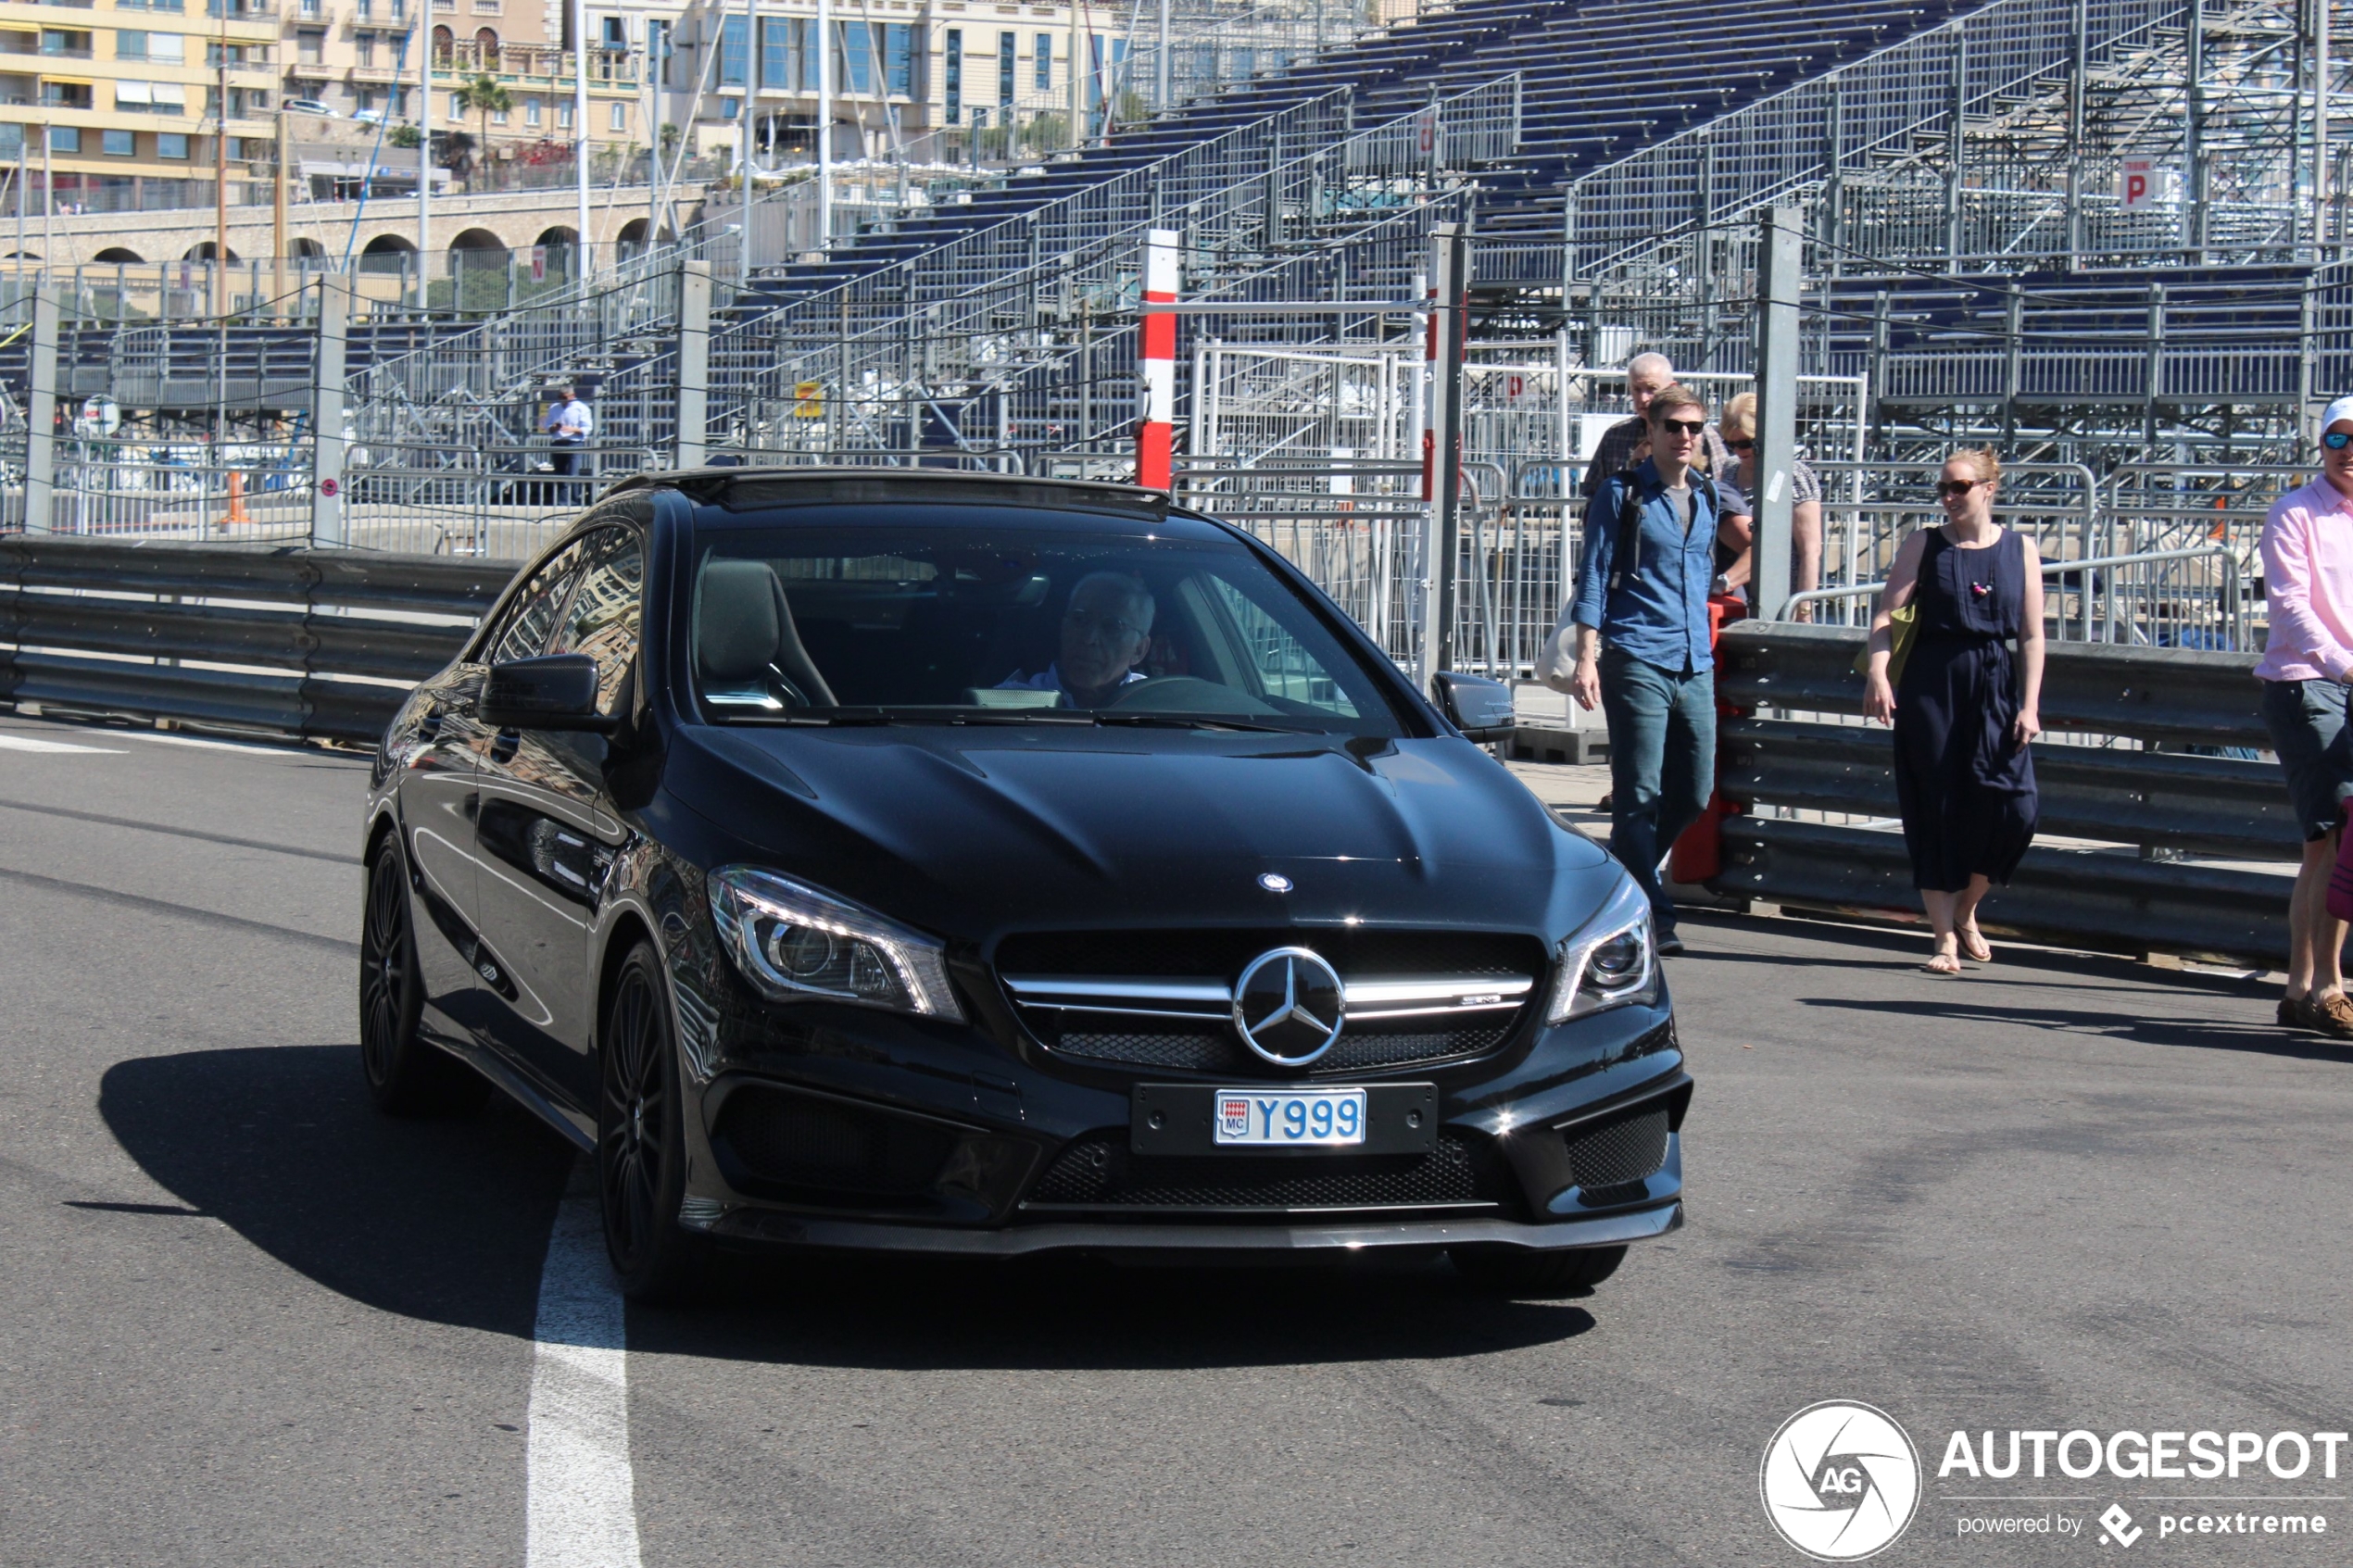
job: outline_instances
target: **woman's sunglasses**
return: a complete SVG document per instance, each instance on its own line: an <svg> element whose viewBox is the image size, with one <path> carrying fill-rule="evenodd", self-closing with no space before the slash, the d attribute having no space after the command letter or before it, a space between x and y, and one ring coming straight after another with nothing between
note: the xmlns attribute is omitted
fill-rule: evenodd
<svg viewBox="0 0 2353 1568"><path fill-rule="evenodd" d="M1936 484L1936 493L1940 498L1951 499L1967 495L1983 481L1970 481L1967 482L1944 481Z"/></svg>
<svg viewBox="0 0 2353 1568"><path fill-rule="evenodd" d="M1746 452L1754 449L1755 444L1754 440L1744 439L1728 439L1725 444L1729 449L1737 452Z"/></svg>
<svg viewBox="0 0 2353 1568"><path fill-rule="evenodd" d="M2348 445L2353 445L2353 433L2334 431L2328 431L2322 435L2322 443L2326 449L2334 451L2345 449Z"/></svg>

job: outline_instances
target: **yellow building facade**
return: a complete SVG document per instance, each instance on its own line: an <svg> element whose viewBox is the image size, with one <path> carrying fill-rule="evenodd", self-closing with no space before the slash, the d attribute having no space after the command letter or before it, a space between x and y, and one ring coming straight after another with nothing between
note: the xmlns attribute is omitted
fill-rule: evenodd
<svg viewBox="0 0 2353 1568"><path fill-rule="evenodd" d="M271 168L277 94L274 9L231 0L0 0L0 168L24 171L28 205L37 212L52 198L58 213L182 207L211 202L216 137L225 130L231 201L246 199L245 184ZM0 217L13 216L13 192Z"/></svg>

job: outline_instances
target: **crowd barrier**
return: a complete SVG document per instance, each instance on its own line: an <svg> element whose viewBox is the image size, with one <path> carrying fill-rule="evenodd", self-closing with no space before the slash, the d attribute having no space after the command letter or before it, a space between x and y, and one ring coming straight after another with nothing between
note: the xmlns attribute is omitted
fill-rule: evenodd
<svg viewBox="0 0 2353 1568"><path fill-rule="evenodd" d="M410 686L445 665L512 575L512 564L252 546L135 544L21 536L0 540L0 700L54 709L175 721L365 744L378 740Z"/></svg>
<svg viewBox="0 0 2353 1568"><path fill-rule="evenodd" d="M512 568L499 562L274 547L18 537L0 541L0 701L369 744L380 736L409 685L441 668L504 586ZM2298 855L2298 835L2265 747L2251 655L2049 643L2043 703L2046 737L2036 748L2044 837L2012 883L1982 906L1988 928L2081 947L2278 961L2286 951L2284 866ZM1916 913L1885 731L1857 725L1863 684L1852 668L1863 633L1836 626L1745 622L1727 629L1720 644L1719 696L1743 712L1722 726L1719 790L1737 809L1722 824L1718 895L1843 911Z"/></svg>
<svg viewBox="0 0 2353 1568"><path fill-rule="evenodd" d="M2287 953L2287 876L2263 864L2296 859L2301 843L2275 765L2255 756L2270 744L2259 717L2255 655L2048 642L2041 709L2046 736L2034 748L2042 812L2040 836L2009 887L1996 889L1981 907L1986 927L2080 947L2281 963ZM1740 809L1722 822L1722 869L1710 888L1741 898L1856 912L1919 914L1897 815L1891 735L1858 724L1864 682L1852 667L1865 633L1829 626L1747 622L1727 629L1719 645L1718 697L1746 712L1721 726L1718 790Z"/></svg>

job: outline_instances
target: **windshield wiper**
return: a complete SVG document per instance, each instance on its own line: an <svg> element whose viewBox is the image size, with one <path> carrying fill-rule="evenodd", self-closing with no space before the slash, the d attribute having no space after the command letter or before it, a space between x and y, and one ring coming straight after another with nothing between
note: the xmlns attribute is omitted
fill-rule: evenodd
<svg viewBox="0 0 2353 1568"><path fill-rule="evenodd" d="M1211 729L1254 733L1293 734L1307 733L1293 727L1261 723L1220 715L1200 714L1100 712L1094 715L1094 722L1104 725L1190 729Z"/></svg>

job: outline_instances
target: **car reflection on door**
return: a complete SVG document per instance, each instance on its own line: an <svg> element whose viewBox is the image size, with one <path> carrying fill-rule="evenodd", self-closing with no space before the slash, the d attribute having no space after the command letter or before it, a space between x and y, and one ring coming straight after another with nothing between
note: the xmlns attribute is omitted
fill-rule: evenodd
<svg viewBox="0 0 2353 1568"><path fill-rule="evenodd" d="M593 1033L594 987L587 973L590 932L610 867L625 829L600 797L605 742L598 736L508 731L492 740L480 774L481 803L475 825L479 862L476 905L484 945L502 966L510 986L494 988L486 1007L493 1044L577 1107L592 1107L596 1089L585 1048Z"/></svg>

